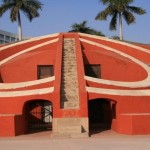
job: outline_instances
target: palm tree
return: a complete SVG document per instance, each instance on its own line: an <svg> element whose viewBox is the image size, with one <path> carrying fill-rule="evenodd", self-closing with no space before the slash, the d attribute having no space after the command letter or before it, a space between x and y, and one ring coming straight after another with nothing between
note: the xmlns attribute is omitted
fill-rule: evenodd
<svg viewBox="0 0 150 150"><path fill-rule="evenodd" d="M10 19L12 22L17 21L18 21L18 28L19 40L22 40L22 32L21 19L20 12L23 12L25 15L29 20L31 22L33 18L38 17L40 16L38 15L40 15L38 11L40 9L41 11L42 7L42 3L37 0L2 0L2 5L0 7L0 17L8 10L10 10Z"/></svg>
<svg viewBox="0 0 150 150"><path fill-rule="evenodd" d="M100 2L101 2L105 5L107 5L107 7L102 11L98 13L95 19L98 20L106 20L108 16L109 16L113 17L111 19L110 26L110 30L116 30L117 22L117 18L119 18L120 37L120 40L123 40L122 22L122 19L123 17L128 25L129 25L133 23L135 23L136 18L134 17L133 13L135 13L139 15L145 14L146 12L145 10L140 7L130 6L128 5L130 4L134 1L132 0L100 0Z"/></svg>
<svg viewBox="0 0 150 150"><path fill-rule="evenodd" d="M105 35L101 32L91 28L87 26L87 21L86 20L78 24L76 23L72 24L71 28L73 29L68 32L78 32L90 34L99 36L103 36Z"/></svg>

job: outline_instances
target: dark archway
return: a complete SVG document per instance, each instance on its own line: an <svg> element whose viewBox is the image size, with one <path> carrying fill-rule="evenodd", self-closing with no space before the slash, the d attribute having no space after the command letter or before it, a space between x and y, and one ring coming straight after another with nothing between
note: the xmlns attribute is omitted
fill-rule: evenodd
<svg viewBox="0 0 150 150"><path fill-rule="evenodd" d="M3 80L2 77L0 72L0 83L3 83Z"/></svg>
<svg viewBox="0 0 150 150"><path fill-rule="evenodd" d="M99 98L101 99L96 99L88 101L88 110L89 122L89 126L90 134L93 134L101 132L107 130L111 129L112 119L115 118L116 114L116 102L109 100L111 99L107 99Z"/></svg>
<svg viewBox="0 0 150 150"><path fill-rule="evenodd" d="M52 115L53 117L52 108L52 103L50 101L44 100L34 100L27 102L25 105L25 116L26 120L25 118L27 125L27 131L29 132L36 131L36 132L48 130L52 130Z"/></svg>

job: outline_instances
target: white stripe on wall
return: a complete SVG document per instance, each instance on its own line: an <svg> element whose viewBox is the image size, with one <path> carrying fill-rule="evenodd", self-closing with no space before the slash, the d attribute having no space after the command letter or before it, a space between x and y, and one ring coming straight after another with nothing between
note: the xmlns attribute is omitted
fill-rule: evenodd
<svg viewBox="0 0 150 150"><path fill-rule="evenodd" d="M37 85L45 83L51 82L55 80L55 76L51 76L53 77L50 77L38 80L29 81L25 82L13 83L0 83L0 89L15 89L20 88L27 87L35 85Z"/></svg>
<svg viewBox="0 0 150 150"><path fill-rule="evenodd" d="M58 41L58 37L57 39L55 39L42 43L29 48L19 52L1 61L0 64L1 65L16 57L23 54L31 51L44 46Z"/></svg>
<svg viewBox="0 0 150 150"><path fill-rule="evenodd" d="M89 77L86 76L85 79L90 81L99 83L111 85L118 86L129 87L133 88L140 87L146 87L150 86L150 67L137 59L129 55L119 51L110 47L94 42L92 42L88 40L82 39L80 37L80 41L93 45L95 45L95 46L103 48L108 51L111 51L118 54L131 60L142 67L147 73L147 78L141 81L130 82L114 81L111 80L97 79Z"/></svg>
<svg viewBox="0 0 150 150"><path fill-rule="evenodd" d="M139 50L150 54L150 50L142 47L131 44L126 42L114 40L112 39L110 39L106 37L97 36L88 34L80 33L79 34L79 35L87 37L89 37L93 38L107 41L119 44L130 47L135 48L137 50Z"/></svg>
<svg viewBox="0 0 150 150"><path fill-rule="evenodd" d="M56 34L52 34L38 37L33 38L26 40L18 42L4 46L0 48L0 51L2 51L8 48L20 45L25 43L32 42L39 40L46 39L44 38L56 37L60 34L58 33L54 33Z"/></svg>
<svg viewBox="0 0 150 150"><path fill-rule="evenodd" d="M86 87L87 92L91 93L104 94L111 95L126 96L150 96L150 89L140 90L125 90L111 89L98 88L90 87Z"/></svg>
<svg viewBox="0 0 150 150"><path fill-rule="evenodd" d="M24 96L39 95L51 93L54 91L54 87L50 87L48 88L38 89L30 90L18 91L14 91L8 92L10 91L4 92L0 92L0 97L15 97Z"/></svg>

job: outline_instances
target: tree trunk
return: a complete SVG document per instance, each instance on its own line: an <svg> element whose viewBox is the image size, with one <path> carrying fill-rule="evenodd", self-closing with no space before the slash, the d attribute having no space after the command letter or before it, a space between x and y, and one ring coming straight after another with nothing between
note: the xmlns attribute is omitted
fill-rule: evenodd
<svg viewBox="0 0 150 150"><path fill-rule="evenodd" d="M123 36L122 23L122 16L120 12L119 15L119 22L120 34L120 40L123 40Z"/></svg>
<svg viewBox="0 0 150 150"><path fill-rule="evenodd" d="M22 32L21 21L20 12L18 12L18 31L19 41L23 40L22 39Z"/></svg>

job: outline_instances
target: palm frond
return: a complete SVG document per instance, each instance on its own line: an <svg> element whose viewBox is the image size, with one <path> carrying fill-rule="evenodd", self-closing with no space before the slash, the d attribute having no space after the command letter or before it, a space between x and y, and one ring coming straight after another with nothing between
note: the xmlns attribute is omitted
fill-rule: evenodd
<svg viewBox="0 0 150 150"><path fill-rule="evenodd" d="M105 5L110 3L110 0L99 0L101 3Z"/></svg>
<svg viewBox="0 0 150 150"><path fill-rule="evenodd" d="M146 13L146 11L140 7L131 6L127 6L127 10L137 14L140 15L142 15Z"/></svg>
<svg viewBox="0 0 150 150"><path fill-rule="evenodd" d="M33 18L39 17L40 15L38 11L34 8L30 7L22 7L21 10L29 20L31 22Z"/></svg>
<svg viewBox="0 0 150 150"><path fill-rule="evenodd" d="M2 0L2 3L6 3L10 2L10 0Z"/></svg>
<svg viewBox="0 0 150 150"><path fill-rule="evenodd" d="M13 4L11 3L5 3L7 4L2 4L0 8L0 16L2 16L6 11L10 10L13 6Z"/></svg>
<svg viewBox="0 0 150 150"><path fill-rule="evenodd" d="M90 28L88 32L88 34L90 34L100 36L105 36L103 33L94 29Z"/></svg>
<svg viewBox="0 0 150 150"><path fill-rule="evenodd" d="M39 10L42 10L42 6L43 4L38 0L2 0L2 5L0 7L0 17L8 10L10 10L10 19L13 23L13 21L18 21L19 36L19 40L23 39L22 38L21 19L20 16L20 11L22 11L29 20L30 21L32 21L33 18L39 17L40 13L39 15Z"/></svg>
<svg viewBox="0 0 150 150"><path fill-rule="evenodd" d="M136 20L134 16L131 12L127 11L124 11L122 14L122 15L124 18L127 24L129 25L136 22L134 21Z"/></svg>
<svg viewBox="0 0 150 150"><path fill-rule="evenodd" d="M135 0L99 0L101 3L107 6L106 9L98 13L96 17L94 18L97 20L106 20L108 16L112 17L109 28L111 29L109 30L116 30L117 20L117 15L119 14L123 16L125 20L128 25L132 23L135 23L135 18L133 14L134 13L138 14L139 15L145 14L146 12L145 10L140 7L130 6L128 5L134 1ZM122 33L122 28L120 28L120 33Z"/></svg>
<svg viewBox="0 0 150 150"><path fill-rule="evenodd" d="M110 30L116 30L117 24L117 20L118 12L115 12L113 15L109 26Z"/></svg>
<svg viewBox="0 0 150 150"><path fill-rule="evenodd" d="M114 4L120 4L127 5L133 2L133 0L99 0L102 4L106 5L109 4L107 5Z"/></svg>
<svg viewBox="0 0 150 150"><path fill-rule="evenodd" d="M17 7L12 7L11 11L10 12L10 19L12 22L17 21L17 18L19 10Z"/></svg>
<svg viewBox="0 0 150 150"><path fill-rule="evenodd" d="M87 26L87 21L86 20L80 23L79 24L75 23L71 25L72 30L68 31L69 32L78 32L90 34L101 36L103 36L105 35L101 33L103 32L98 31Z"/></svg>
<svg viewBox="0 0 150 150"><path fill-rule="evenodd" d="M89 27L87 27L87 21L84 21L80 23L79 24L75 23L71 25L72 30L69 32L77 32L86 33L89 29Z"/></svg>
<svg viewBox="0 0 150 150"><path fill-rule="evenodd" d="M105 11L101 11L103 12L99 12L95 18L95 20L106 20L107 19L107 15L106 15Z"/></svg>
<svg viewBox="0 0 150 150"><path fill-rule="evenodd" d="M26 6L31 7L38 10L38 9L42 10L42 7L43 5L40 1L36 0L28 0L30 1L25 1L27 2L23 4L25 5L26 3Z"/></svg>
<svg viewBox="0 0 150 150"><path fill-rule="evenodd" d="M86 27L87 25L87 21L85 20L79 24L81 27Z"/></svg>
<svg viewBox="0 0 150 150"><path fill-rule="evenodd" d="M16 16L18 15L14 13L19 13L15 10L17 9L22 11L27 17L30 21L34 18L36 17L40 17L38 16L40 15L38 11L40 8L40 10L42 9L42 5L43 5L40 1L36 0L3 0L3 3L0 8L0 16L4 15L2 14L4 13L8 10L13 11L11 12L10 13L11 21L15 21L17 20ZM15 6L16 8L16 9L14 8Z"/></svg>
<svg viewBox="0 0 150 150"><path fill-rule="evenodd" d="M113 14L115 10L115 8L111 5L109 5L109 6L105 8L106 9L98 13L96 17L95 16L95 20L107 20L107 18L108 16Z"/></svg>

